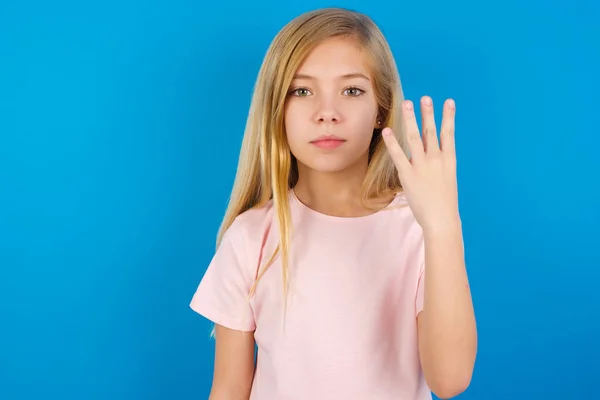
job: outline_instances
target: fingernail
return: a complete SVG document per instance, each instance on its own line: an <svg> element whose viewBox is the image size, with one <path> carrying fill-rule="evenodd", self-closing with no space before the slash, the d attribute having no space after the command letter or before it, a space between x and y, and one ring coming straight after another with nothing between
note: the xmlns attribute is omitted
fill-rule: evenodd
<svg viewBox="0 0 600 400"><path fill-rule="evenodd" d="M405 109L410 110L412 109L412 102L408 100L404 102L404 105Z"/></svg>
<svg viewBox="0 0 600 400"><path fill-rule="evenodd" d="M455 108L455 104L454 100L450 99L448 101L448 106L453 109Z"/></svg>
<svg viewBox="0 0 600 400"><path fill-rule="evenodd" d="M386 136L390 136L392 132L391 130L392 129L386 128L382 130L382 135Z"/></svg>
<svg viewBox="0 0 600 400"><path fill-rule="evenodd" d="M429 106L430 105L432 104L432 101L430 97L426 96L423 99L424 104Z"/></svg>

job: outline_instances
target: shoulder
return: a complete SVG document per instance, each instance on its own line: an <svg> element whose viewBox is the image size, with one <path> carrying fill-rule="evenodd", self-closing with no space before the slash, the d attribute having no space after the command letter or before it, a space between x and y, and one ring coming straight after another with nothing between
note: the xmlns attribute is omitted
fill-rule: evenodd
<svg viewBox="0 0 600 400"><path fill-rule="evenodd" d="M395 196L391 203L387 206L386 210L390 212L390 218L393 218L399 227L405 228L409 228L416 231L421 231L421 226L419 225L411 208L408 200L404 192L398 192Z"/></svg>
<svg viewBox="0 0 600 400"><path fill-rule="evenodd" d="M274 213L272 201L268 201L266 204L254 207L242 213L235 218L232 223L225 231L221 242L221 246L234 245L238 251L244 251L247 256L254 257L257 250L259 251L262 243L271 230L274 218Z"/></svg>
<svg viewBox="0 0 600 400"><path fill-rule="evenodd" d="M226 234L237 236L246 236L261 230L259 228L269 225L273 218L274 213L272 201L268 201L266 204L254 207L242 213L236 217L229 228L227 229Z"/></svg>
<svg viewBox="0 0 600 400"><path fill-rule="evenodd" d="M274 212L273 201L269 199L265 204L253 207L237 216L234 223L238 226L238 229L246 229L255 227L271 219Z"/></svg>

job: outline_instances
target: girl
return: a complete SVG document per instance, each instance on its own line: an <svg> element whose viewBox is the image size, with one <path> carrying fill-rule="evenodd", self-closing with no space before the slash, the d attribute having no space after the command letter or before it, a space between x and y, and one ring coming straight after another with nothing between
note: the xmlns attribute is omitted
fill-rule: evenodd
<svg viewBox="0 0 600 400"><path fill-rule="evenodd" d="M231 198L217 239L217 250L191 302L191 308L215 323L216 348L211 400L247 399L258 400L377 400L382 399L429 400L433 391L440 398L451 398L469 386L476 355L476 326L464 262L461 223L458 210L454 144L454 102L445 101L439 143L430 98L424 97L421 102L423 135L419 133L411 101L404 101L395 61L381 32L368 16L342 9L323 9L301 15L284 27L275 38L266 55L257 80Z"/></svg>

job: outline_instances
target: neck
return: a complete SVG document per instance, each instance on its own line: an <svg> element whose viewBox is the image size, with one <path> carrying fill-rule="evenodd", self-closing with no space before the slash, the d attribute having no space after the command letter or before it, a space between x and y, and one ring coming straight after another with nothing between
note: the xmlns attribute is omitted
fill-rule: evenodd
<svg viewBox="0 0 600 400"><path fill-rule="evenodd" d="M334 216L352 217L368 215L374 211L364 207L361 202L362 188L367 169L367 159L344 170L333 172L321 172L313 170L298 162L298 181L294 188L294 192L300 201L315 211Z"/></svg>

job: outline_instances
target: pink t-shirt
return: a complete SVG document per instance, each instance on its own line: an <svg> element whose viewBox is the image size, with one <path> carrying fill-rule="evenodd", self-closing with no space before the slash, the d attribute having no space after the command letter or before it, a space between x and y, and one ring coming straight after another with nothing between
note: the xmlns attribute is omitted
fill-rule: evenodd
<svg viewBox="0 0 600 400"><path fill-rule="evenodd" d="M190 307L213 322L235 330L253 331L258 348L257 364L250 400L423 400L432 398L421 371L418 351L416 316L423 306L424 248L422 230L415 220L403 194L399 194L386 209L367 216L352 218L326 216L307 207L290 191L290 207L294 226L289 259L290 274L285 325L281 262L279 256L259 282L254 296L248 302L248 294L258 271L272 254L278 239L278 228L272 203L260 209L249 210L238 217L226 233L192 299Z"/></svg>

